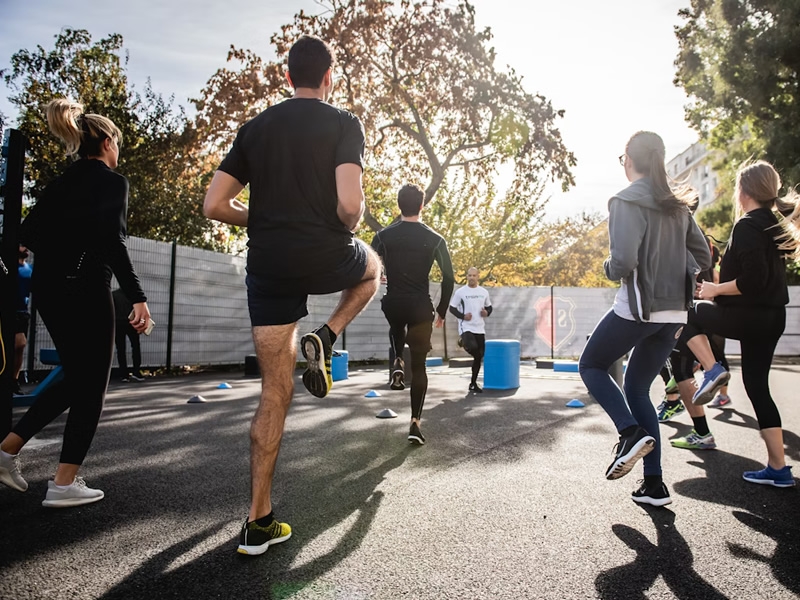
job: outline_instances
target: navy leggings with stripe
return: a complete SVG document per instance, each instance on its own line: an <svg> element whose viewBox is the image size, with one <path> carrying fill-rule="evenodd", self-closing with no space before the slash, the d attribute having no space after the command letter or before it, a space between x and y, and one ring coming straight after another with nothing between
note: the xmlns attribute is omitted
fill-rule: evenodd
<svg viewBox="0 0 800 600"><path fill-rule="evenodd" d="M677 323L645 323L624 319L609 310L594 329L579 360L580 374L590 394L603 408L612 419L618 432L632 426L640 425L656 440L655 448L643 458L645 475L662 475L659 425L656 412L650 397L650 387L665 363L675 343L682 325ZM608 371L614 362L629 352L632 348L624 378L624 394Z"/></svg>

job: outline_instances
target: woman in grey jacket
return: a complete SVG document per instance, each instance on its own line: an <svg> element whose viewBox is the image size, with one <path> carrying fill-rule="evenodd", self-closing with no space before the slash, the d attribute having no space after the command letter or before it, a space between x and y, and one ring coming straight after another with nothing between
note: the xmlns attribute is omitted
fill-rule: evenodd
<svg viewBox="0 0 800 600"><path fill-rule="evenodd" d="M620 161L631 184L609 200L609 226L610 256L604 265L607 278L622 282L613 306L596 326L580 358L579 370L587 389L613 420L620 437L614 452L614 459L606 471L606 479L617 479L628 473L639 459L644 458L644 482L632 495L633 501L659 506L668 504L672 501L662 480L658 421L649 393L652 382L667 359L686 320L693 293L695 273L712 265L708 245L688 210L694 194L689 188L673 191L668 182L665 166L665 146L660 136L651 132L639 132L630 137ZM631 350L624 381L624 395L609 374L611 365Z"/></svg>

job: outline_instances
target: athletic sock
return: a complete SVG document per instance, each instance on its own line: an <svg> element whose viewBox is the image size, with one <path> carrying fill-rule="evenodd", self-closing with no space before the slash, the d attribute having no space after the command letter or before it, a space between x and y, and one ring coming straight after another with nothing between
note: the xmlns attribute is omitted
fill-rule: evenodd
<svg viewBox="0 0 800 600"><path fill-rule="evenodd" d="M662 475L644 475L644 484L648 489L652 489L653 487L661 485L663 482Z"/></svg>
<svg viewBox="0 0 800 600"><path fill-rule="evenodd" d="M707 436L710 432L705 415L699 417L692 417L693 422L695 431L701 436Z"/></svg>
<svg viewBox="0 0 800 600"><path fill-rule="evenodd" d="M265 527L270 525L274 520L274 511L271 511L267 516L254 520L260 526Z"/></svg>
<svg viewBox="0 0 800 600"><path fill-rule="evenodd" d="M327 324L327 323L322 326L316 330L318 332L324 330L327 332L331 345L332 346L333 346L337 338L337 336L330 328Z"/></svg>
<svg viewBox="0 0 800 600"><path fill-rule="evenodd" d="M676 400L667 400L666 403L667 407L671 409L680 404L682 400L678 399Z"/></svg>

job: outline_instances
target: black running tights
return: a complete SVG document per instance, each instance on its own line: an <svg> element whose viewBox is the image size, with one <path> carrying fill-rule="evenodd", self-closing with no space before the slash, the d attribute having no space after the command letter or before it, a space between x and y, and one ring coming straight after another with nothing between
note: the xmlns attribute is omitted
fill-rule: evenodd
<svg viewBox="0 0 800 600"><path fill-rule="evenodd" d="M412 301L404 297L394 299L387 295L382 302L382 308L390 327L390 341L396 357L402 358L404 346L408 344L411 356L411 400L412 418L421 419L428 383L426 368L426 357L431 348L431 339L434 311L429 298Z"/></svg>
<svg viewBox="0 0 800 600"><path fill-rule="evenodd" d="M717 334L726 338L739 340L741 347L741 363L743 384L755 411L760 429L781 427L781 417L769 390L769 374L775 349L785 327L786 311L784 307L758 307L722 306L709 302L699 302L689 314L685 335L687 340L699 334Z"/></svg>
<svg viewBox="0 0 800 600"><path fill-rule="evenodd" d="M60 462L79 465L83 463L97 428L109 379L114 346L114 310L110 289L98 283L88 288L67 282L67 285L37 291L35 298L37 308L58 352L64 375L61 381L42 392L12 431L27 441L69 408L69 413L65 427Z"/></svg>

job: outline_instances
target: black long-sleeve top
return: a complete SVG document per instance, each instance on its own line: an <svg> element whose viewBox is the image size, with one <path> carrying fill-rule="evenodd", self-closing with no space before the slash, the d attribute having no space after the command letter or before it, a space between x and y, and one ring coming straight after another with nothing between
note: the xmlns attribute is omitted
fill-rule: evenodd
<svg viewBox="0 0 800 600"><path fill-rule="evenodd" d="M126 220L128 196L128 180L116 173L98 159L81 159L72 164L66 171L47 186L41 198L31 210L20 229L20 243L34 251L35 267L32 282L33 292L61 287L69 280L88 285L103 283L109 287L112 271L131 303L145 302L146 298L132 264L126 246L127 227Z"/></svg>
<svg viewBox="0 0 800 600"><path fill-rule="evenodd" d="M372 246L383 260L387 279L387 296L429 296L429 276L434 260L438 264L442 273L441 297L436 311L444 320L454 286L454 274L450 255L443 237L422 223L410 221L399 221L377 233L373 239Z"/></svg>
<svg viewBox="0 0 800 600"><path fill-rule="evenodd" d="M771 209L761 208L749 212L736 222L720 267L720 284L735 280L741 296L717 296L716 300L720 305L735 306L761 306L782 307L789 303L789 298L785 272L785 254L778 247L775 237L781 233L776 215Z"/></svg>

